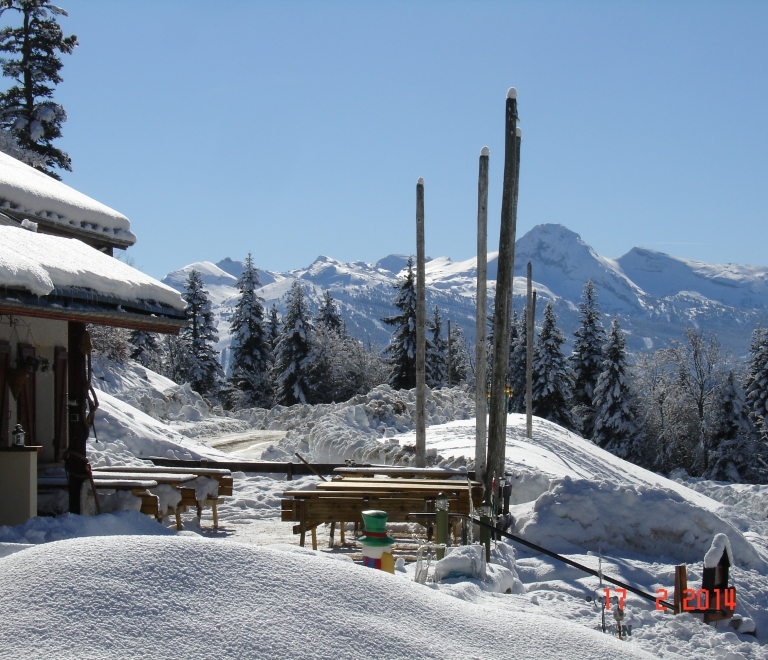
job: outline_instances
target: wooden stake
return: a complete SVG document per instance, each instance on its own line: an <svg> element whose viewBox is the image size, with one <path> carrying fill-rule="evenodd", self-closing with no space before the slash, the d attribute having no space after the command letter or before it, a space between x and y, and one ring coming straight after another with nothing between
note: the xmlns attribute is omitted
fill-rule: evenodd
<svg viewBox="0 0 768 660"><path fill-rule="evenodd" d="M475 399L476 417L475 480L482 482L486 471L487 447L487 348L486 344L487 302L487 217L489 154L488 148L483 147L479 160L477 238L477 298L475 342L476 346L476 385Z"/></svg>
<svg viewBox="0 0 768 660"><path fill-rule="evenodd" d="M532 285L532 264L528 261L527 268L527 277L526 330L526 407L526 438L532 438L532 377L533 343L534 326L535 320L534 315Z"/></svg>
<svg viewBox="0 0 768 660"><path fill-rule="evenodd" d="M424 233L424 186L423 179L419 178L417 185L417 208L416 212L417 242L417 289L416 312L416 467L426 467L425 388L426 313L425 294L425 256Z"/></svg>
<svg viewBox="0 0 768 660"><path fill-rule="evenodd" d="M490 493L491 487L488 477L491 473L503 476L505 467L507 403L506 387L509 371L509 352L514 265L514 253L516 229L517 180L519 169L520 136L517 127L517 111L516 90L510 88L507 95L505 125L505 157L502 204L493 332L494 336L489 423L488 452L486 479L486 492Z"/></svg>

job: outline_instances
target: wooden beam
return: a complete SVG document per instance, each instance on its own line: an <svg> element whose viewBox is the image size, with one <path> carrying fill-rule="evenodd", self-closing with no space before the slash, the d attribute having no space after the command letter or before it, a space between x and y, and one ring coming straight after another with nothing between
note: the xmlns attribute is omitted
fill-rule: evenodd
<svg viewBox="0 0 768 660"><path fill-rule="evenodd" d="M487 209L488 195L489 149L484 146L479 159L477 238L477 284L475 356L476 362L475 406L476 410L475 449L475 468L476 478L482 482L486 470L487 452L487 339Z"/></svg>
<svg viewBox="0 0 768 660"><path fill-rule="evenodd" d="M425 388L426 316L425 287L425 256L424 233L424 183L421 177L417 183L416 191L417 203L416 215L417 241L416 328L416 467L426 467L426 439L425 406L426 393Z"/></svg>

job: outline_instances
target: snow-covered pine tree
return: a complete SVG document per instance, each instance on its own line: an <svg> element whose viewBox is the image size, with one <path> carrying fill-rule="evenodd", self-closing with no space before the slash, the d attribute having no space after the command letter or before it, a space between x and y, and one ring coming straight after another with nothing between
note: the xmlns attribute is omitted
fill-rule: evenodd
<svg viewBox="0 0 768 660"><path fill-rule="evenodd" d="M413 259L409 257L407 265L407 272L405 278L396 286L397 292L392 304L399 310L399 314L381 319L384 323L395 327L390 343L383 351L391 368L389 383L394 389L413 389L416 385L416 293L415 278L413 268Z"/></svg>
<svg viewBox="0 0 768 660"><path fill-rule="evenodd" d="M4 0L0 5L0 14L11 10L17 12L22 25L0 29L0 51L11 55L2 60L3 75L12 79L17 83L0 95L0 127L10 131L21 148L40 155L44 162L35 167L56 179L61 177L49 168L54 167L71 171L71 159L67 154L52 145L52 141L61 137L61 126L67 118L64 108L52 100L54 86L63 81L59 73L63 65L58 54L70 54L78 44L75 34L64 38L57 16L67 16L67 12L45 0Z"/></svg>
<svg viewBox="0 0 768 660"><path fill-rule="evenodd" d="M273 357L279 340L280 330L280 320L276 306L274 302L268 313L267 330L267 337Z"/></svg>
<svg viewBox="0 0 768 660"><path fill-rule="evenodd" d="M533 414L572 430L576 428L577 421L570 411L570 401L572 393L573 375L567 360L563 355L561 347L566 341L562 330L557 327L557 320L551 301L544 309L544 319L536 342L533 366L533 390L532 394Z"/></svg>
<svg viewBox="0 0 768 660"><path fill-rule="evenodd" d="M300 281L296 280L288 294L287 307L275 353L274 376L276 389L275 396L276 403L287 406L310 402L312 398L312 330L309 311L305 300L304 289Z"/></svg>
<svg viewBox="0 0 768 660"><path fill-rule="evenodd" d="M526 319L527 309L519 317L514 309L511 328L510 357L510 374L509 379L512 396L510 400L509 412L525 413L526 375L526 364L527 334Z"/></svg>
<svg viewBox="0 0 768 660"><path fill-rule="evenodd" d="M763 483L768 472L768 464L764 444L758 442L754 426L749 418L749 410L745 403L743 394L733 368L728 373L726 382L721 391L719 410L716 416L718 427L710 449L708 463L709 468L703 476L707 479L735 482L744 482Z"/></svg>
<svg viewBox="0 0 768 660"><path fill-rule="evenodd" d="M224 373L217 358L215 345L218 341L218 336L209 299L200 273L194 269L189 272L182 298L186 303L185 313L189 325L180 332L178 346L179 354L179 375L182 380L189 382L195 391L208 398L217 398Z"/></svg>
<svg viewBox="0 0 768 660"><path fill-rule="evenodd" d="M324 294L315 319L315 325L324 327L340 335L346 335L346 327L342 318L335 300L327 289Z"/></svg>
<svg viewBox="0 0 768 660"><path fill-rule="evenodd" d="M442 319L437 306L435 306L432 317L427 320L427 328L426 359L425 363L426 371L426 385L433 389L440 388L444 386L446 379L446 341L442 335Z"/></svg>
<svg viewBox="0 0 768 660"><path fill-rule="evenodd" d="M592 440L598 445L623 458L633 458L636 454L635 442L637 435L636 420L632 406L626 351L626 341L616 316L611 325L603 351L602 370L598 378L592 403L594 410L594 430Z"/></svg>
<svg viewBox="0 0 768 660"><path fill-rule="evenodd" d="M458 323L452 323L450 329L450 376L449 381L453 387L457 386L467 381L471 371L469 351L467 347L467 343L463 331Z"/></svg>
<svg viewBox="0 0 768 660"><path fill-rule="evenodd" d="M271 349L265 325L262 299L255 293L260 284L250 252L245 261L243 271L237 283L239 295L230 323L232 360L231 365L230 387L233 397L232 404L236 407L269 407L273 401L269 373L271 358Z"/></svg>
<svg viewBox="0 0 768 660"><path fill-rule="evenodd" d="M759 432L763 435L764 439L768 441L768 330L757 325L752 335L747 372L745 380L746 400L751 420Z"/></svg>
<svg viewBox="0 0 768 660"><path fill-rule="evenodd" d="M129 340L131 347L129 357L143 366L158 373L162 371L163 353L160 341L156 333L149 332L142 330L134 330L131 334Z"/></svg>
<svg viewBox="0 0 768 660"><path fill-rule="evenodd" d="M598 379L603 369L603 346L606 340L605 330L602 323L594 285L590 278L585 285L582 296L583 302L579 303L580 324L575 333L574 350L569 359L575 377L572 404L572 411L580 421L580 432L584 438L592 438L594 422L593 398Z"/></svg>

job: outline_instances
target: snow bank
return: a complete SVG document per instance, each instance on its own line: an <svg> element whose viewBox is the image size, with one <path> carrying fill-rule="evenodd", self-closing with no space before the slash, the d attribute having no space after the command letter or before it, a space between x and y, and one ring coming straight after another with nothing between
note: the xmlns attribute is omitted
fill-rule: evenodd
<svg viewBox="0 0 768 660"><path fill-rule="evenodd" d="M0 609L4 614L4 624L0 629L0 657L113 658L139 657L168 658L332 658L336 659L385 658L487 658L507 655L531 659L652 658L641 650L574 623L561 620L554 635L550 618L524 612L510 612L449 597L434 590L386 573L322 557L198 538L118 537L67 540L43 545L0 559ZM181 620L193 625L178 626Z"/></svg>
<svg viewBox="0 0 768 660"><path fill-rule="evenodd" d="M48 295L56 287L81 287L126 301L154 301L167 305L176 310L184 310L185 304L177 291L120 261L101 252L77 239L60 237L37 233L16 227L0 226L0 286L21 287L38 296Z"/></svg>
<svg viewBox="0 0 768 660"><path fill-rule="evenodd" d="M130 222L125 216L59 181L27 165L4 153L0 153L0 211L5 208L47 219L57 224L75 228L135 243L136 237L130 230Z"/></svg>
<svg viewBox="0 0 768 660"><path fill-rule="evenodd" d="M554 482L552 487L532 504L515 506L513 512L517 519L516 531L526 539L554 551L563 553L612 548L655 557L662 556L689 563L700 562L709 549L714 537L728 535L736 564L765 571L766 564L742 534L714 513L697 506L672 490L636 485L623 485L606 481L575 480L566 477Z"/></svg>
<svg viewBox="0 0 768 660"><path fill-rule="evenodd" d="M107 513L97 516L81 516L67 513L54 517L35 517L18 526L0 526L0 543L27 544L39 544L81 537L146 535L174 535L178 533L158 524L154 519L135 511L125 511L111 514Z"/></svg>

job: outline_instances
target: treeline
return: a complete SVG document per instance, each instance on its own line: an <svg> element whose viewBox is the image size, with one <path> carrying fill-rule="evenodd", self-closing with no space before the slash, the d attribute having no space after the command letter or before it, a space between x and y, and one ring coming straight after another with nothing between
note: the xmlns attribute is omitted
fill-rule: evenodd
<svg viewBox="0 0 768 660"><path fill-rule="evenodd" d="M551 303L545 307L533 349L533 414L572 430L618 456L664 475L681 469L691 476L730 481L759 482L768 477L768 331L756 327L746 365L722 349L716 337L691 328L669 347L630 357L618 317L605 329L592 281L585 283L572 354L562 351L566 340ZM337 303L327 290L314 316L310 311L302 283L296 280L287 294L286 311L282 319L274 305L267 311L256 292L260 285L250 254L238 283L239 297L230 321L231 343L230 376L225 376L215 348L218 338L208 297L200 274L191 270L183 293L189 325L175 338L134 331L127 343L108 341L97 332L93 343L113 358L130 357L176 381L190 383L195 390L227 409L341 402L385 382L397 389L415 388L416 322L416 294L413 264L410 260L403 280L397 285L393 303L395 314L380 320L393 327L391 341L384 350L349 336ZM468 345L458 324L451 324L449 333L436 306L427 321L426 379L430 388L460 385L475 389L474 347ZM526 325L527 309L513 313L508 382L510 412L524 413L527 340ZM489 331L488 347L494 340Z"/></svg>

